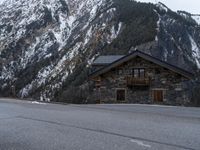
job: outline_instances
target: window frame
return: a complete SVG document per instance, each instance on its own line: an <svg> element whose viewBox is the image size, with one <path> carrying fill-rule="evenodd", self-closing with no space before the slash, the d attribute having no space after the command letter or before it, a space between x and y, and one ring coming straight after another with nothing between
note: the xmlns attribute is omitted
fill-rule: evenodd
<svg viewBox="0 0 200 150"><path fill-rule="evenodd" d="M132 76L135 78L145 78L146 76L146 69L144 68L133 68L132 71ZM144 71L141 71L142 70ZM136 72L137 72L137 73L136 74Z"/></svg>

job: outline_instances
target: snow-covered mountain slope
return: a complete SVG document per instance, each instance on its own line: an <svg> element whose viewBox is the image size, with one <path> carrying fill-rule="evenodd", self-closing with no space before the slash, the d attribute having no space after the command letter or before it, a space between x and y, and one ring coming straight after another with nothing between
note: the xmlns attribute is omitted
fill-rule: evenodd
<svg viewBox="0 0 200 150"><path fill-rule="evenodd" d="M196 22L199 26L200 24L200 15L192 15L192 17Z"/></svg>
<svg viewBox="0 0 200 150"><path fill-rule="evenodd" d="M154 50L152 50L151 54L156 56L160 55L162 59L190 71L194 71L197 69L191 69L194 64L199 70L200 68L200 29L196 21L197 20L194 20L192 15L184 11L174 12L161 3L160 3L157 5L159 9L155 9L155 11L158 15L159 18L157 24L158 28L157 37L156 35L157 43L157 48L156 46Z"/></svg>
<svg viewBox="0 0 200 150"><path fill-rule="evenodd" d="M10 0L0 6L0 40L1 72L0 76L1 86L3 89L14 84L18 90L19 88L18 95L22 97L26 97L40 88L42 88L41 99L48 100L48 97L52 97L55 89L61 88L62 84L73 71L78 64L81 63L81 59L87 59L88 64L90 63L95 55L98 55L96 46L111 43L114 38L116 38L120 31L122 24L119 22L112 21L115 15L116 9L111 7L112 3L111 1L103 0L88 0L84 1L80 0L67 0L69 1L61 0L31 0L27 1Z"/></svg>
<svg viewBox="0 0 200 150"><path fill-rule="evenodd" d="M183 11L178 11L178 14L185 18L186 19L191 21L191 20L195 21L197 25L200 25L200 14L191 14L187 12Z"/></svg>
<svg viewBox="0 0 200 150"><path fill-rule="evenodd" d="M181 14L173 12L164 5L160 3L156 5L139 3L127 0L19 0L6 0L0 7L0 95L8 96L13 93L13 87L18 97L33 97L48 101L58 96L63 90L72 85L77 86L81 85L87 78L88 68L93 60L100 54L127 54L131 48L140 45L140 49L164 60L185 68L194 71L196 66L200 68L200 32L199 27L192 17L186 18Z"/></svg>

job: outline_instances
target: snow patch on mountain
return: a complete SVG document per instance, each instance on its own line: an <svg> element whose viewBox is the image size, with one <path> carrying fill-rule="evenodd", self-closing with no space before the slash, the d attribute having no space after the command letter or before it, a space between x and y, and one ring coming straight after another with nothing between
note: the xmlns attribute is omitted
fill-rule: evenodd
<svg viewBox="0 0 200 150"><path fill-rule="evenodd" d="M31 72L31 68L39 68L30 76L33 76L27 79L26 84L22 84L18 92L18 96L23 97L27 97L35 93L39 89L41 90L40 95L40 99L49 101L54 95L54 91L58 90L63 84L70 74L72 74L77 65L79 65L80 58L87 54L87 66L91 64L90 60L95 59L92 48L94 44L101 42L104 46L107 43L111 43L119 34L122 26L121 22L116 24L113 20L116 12L116 8L112 7L113 2L110 0L60 0L53 0L49 1L45 0L8 0L0 6L0 55L4 50L4 54L8 54L8 56L1 56L4 64L4 66L0 71L0 79L5 87L13 86L19 75L28 74ZM21 56L13 58L14 55ZM5 84L8 80L10 84ZM37 67L33 65L38 64Z"/></svg>
<svg viewBox="0 0 200 150"><path fill-rule="evenodd" d="M107 41L108 40L107 42L110 44L113 40L113 39L117 38L117 37L119 34L122 26L122 22L121 22L117 25L117 30L115 25L113 25L110 32L110 36L107 37Z"/></svg>
<svg viewBox="0 0 200 150"><path fill-rule="evenodd" d="M163 11L168 12L169 8L167 6L160 2L159 1L156 5L159 9Z"/></svg>
<svg viewBox="0 0 200 150"><path fill-rule="evenodd" d="M194 58L198 68L200 69L200 50L197 44L194 39L193 39L191 35L189 35L189 37L191 44L192 54Z"/></svg>
<svg viewBox="0 0 200 150"><path fill-rule="evenodd" d="M160 14L157 12L158 11L154 9L154 12L158 15L158 19L156 25L157 23L157 29L156 27L157 33L157 35L155 37L155 41L158 41L158 34L160 30L161 18Z"/></svg>
<svg viewBox="0 0 200 150"><path fill-rule="evenodd" d="M200 15L192 15L192 17L196 22L199 26L200 24Z"/></svg>

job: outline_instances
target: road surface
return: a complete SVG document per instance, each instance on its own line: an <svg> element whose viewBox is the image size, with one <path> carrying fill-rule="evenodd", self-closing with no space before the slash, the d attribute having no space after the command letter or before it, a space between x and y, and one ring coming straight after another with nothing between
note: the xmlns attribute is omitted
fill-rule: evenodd
<svg viewBox="0 0 200 150"><path fill-rule="evenodd" d="M131 105L70 105L48 104L7 99L0 99L0 150L200 150L200 108L169 107L165 106Z"/></svg>

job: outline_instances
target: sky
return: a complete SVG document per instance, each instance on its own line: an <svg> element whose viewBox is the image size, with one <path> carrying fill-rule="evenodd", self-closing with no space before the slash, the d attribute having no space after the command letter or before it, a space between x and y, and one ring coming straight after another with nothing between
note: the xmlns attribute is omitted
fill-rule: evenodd
<svg viewBox="0 0 200 150"><path fill-rule="evenodd" d="M146 2L150 2L155 3L160 1L161 2L165 4L166 6L175 11L180 10L184 10L191 13L196 14L200 14L200 0L138 0L136 1Z"/></svg>
<svg viewBox="0 0 200 150"><path fill-rule="evenodd" d="M154 3L159 2L159 1L163 3L171 9L175 11L180 10L184 10L194 14L200 14L200 0L138 0L136 1L146 2L150 2ZM0 4L4 1L6 0L0 0Z"/></svg>
<svg viewBox="0 0 200 150"><path fill-rule="evenodd" d="M0 4L4 1L6 0L0 0Z"/></svg>

